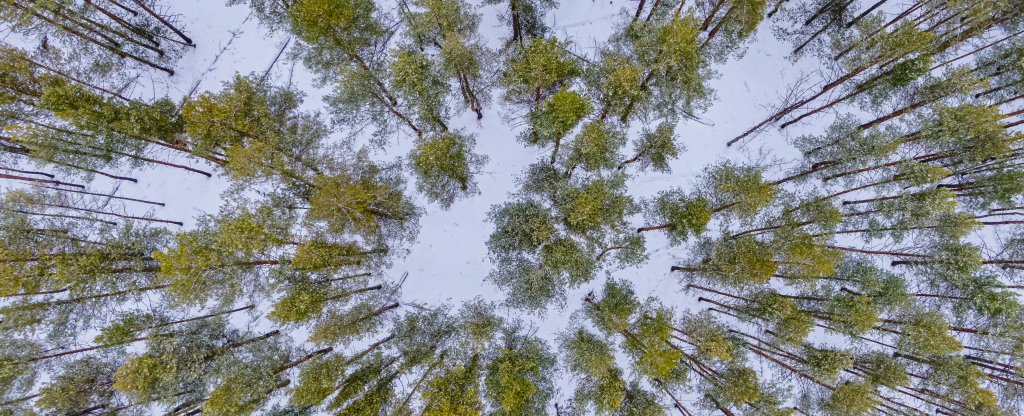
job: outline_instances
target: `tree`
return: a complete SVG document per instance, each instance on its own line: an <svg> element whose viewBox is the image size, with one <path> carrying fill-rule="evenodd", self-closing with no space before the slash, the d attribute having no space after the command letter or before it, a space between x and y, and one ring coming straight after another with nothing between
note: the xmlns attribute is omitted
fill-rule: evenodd
<svg viewBox="0 0 1024 416"><path fill-rule="evenodd" d="M558 5L557 0L485 0L483 4L502 4L508 2L508 12L500 15L504 22L511 26L512 34L510 41L522 44L525 40L542 37L547 32L548 28L543 20L546 12Z"/></svg>
<svg viewBox="0 0 1024 416"><path fill-rule="evenodd" d="M443 133L437 137L420 141L410 156L410 163L414 172L421 177L417 183L418 190L447 209L460 196L469 195L479 192L472 176L487 162L487 157L472 153L475 141L473 137L455 133Z"/></svg>
<svg viewBox="0 0 1024 416"><path fill-rule="evenodd" d="M509 52L503 64L501 83L504 88L504 99L508 102L530 103L535 107L540 105L545 99L569 84L581 73L580 65L568 50L569 45L553 37L547 38L531 37L523 47L513 47ZM555 108L566 108L563 104ZM589 113L589 110L581 112Z"/></svg>

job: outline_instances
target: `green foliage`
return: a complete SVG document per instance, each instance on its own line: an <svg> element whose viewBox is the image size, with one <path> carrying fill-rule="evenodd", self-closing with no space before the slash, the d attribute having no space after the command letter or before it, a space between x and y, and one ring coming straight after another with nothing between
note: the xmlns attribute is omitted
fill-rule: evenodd
<svg viewBox="0 0 1024 416"><path fill-rule="evenodd" d="M333 234L351 233L371 241L386 236L399 240L407 236L390 234L395 233L408 234L410 224L417 214L415 207L403 193L401 179L393 177L382 168L371 164L363 171L351 174L327 175L317 175L313 181L314 186L309 201L310 207L306 214L306 221L325 224L327 231Z"/></svg>
<svg viewBox="0 0 1024 416"><path fill-rule="evenodd" d="M668 123L661 123L655 130L643 133L639 139L635 141L634 146L635 156L623 163L638 163L638 170L643 171L649 169L653 171L667 173L671 171L669 161L676 159L681 151L685 150L682 145L677 144L673 126Z"/></svg>
<svg viewBox="0 0 1024 416"><path fill-rule="evenodd" d="M501 81L505 91L505 101L525 101L538 104L547 96L558 90L569 81L580 74L580 67L567 49L568 45L555 38L538 38L529 38L525 45L512 48L505 61Z"/></svg>
<svg viewBox="0 0 1024 416"><path fill-rule="evenodd" d="M379 37L384 35L384 29L373 16L377 11L374 2L369 0L346 0L342 1L320 0L305 0L296 2L287 9L291 31L306 42L317 48L336 49L345 54L357 54L359 50L375 43Z"/></svg>
<svg viewBox="0 0 1024 416"><path fill-rule="evenodd" d="M777 339L783 343L795 345L802 344L814 326L814 320L810 315L800 310L794 300L769 291L759 293L752 298L750 304L744 307L744 311L752 316L771 323Z"/></svg>
<svg viewBox="0 0 1024 416"><path fill-rule="evenodd" d="M822 404L822 409L827 415L842 416L851 416L866 415L872 413L875 393L873 388L869 385L865 383L847 382L836 388L826 400Z"/></svg>
<svg viewBox="0 0 1024 416"><path fill-rule="evenodd" d="M519 252L529 252L537 249L551 238L556 232L553 220L548 210L539 204L529 201L522 202L510 202L498 207L493 208L488 217L495 225L495 230L491 235L487 243L489 249L493 256L502 257Z"/></svg>
<svg viewBox="0 0 1024 416"><path fill-rule="evenodd" d="M586 98L575 92L563 88L551 95L536 109L527 114L527 119L530 129L520 136L521 140L531 145L545 146L559 141L575 128L584 117L591 113L592 107ZM597 124L599 130L601 125Z"/></svg>
<svg viewBox="0 0 1024 416"><path fill-rule="evenodd" d="M910 381L910 377L907 373L907 369L905 365L894 359L890 356L883 353L877 352L869 354L867 357L857 357L857 363L863 363L867 374L866 380L872 385L893 388L901 386L906 386Z"/></svg>
<svg viewBox="0 0 1024 416"><path fill-rule="evenodd" d="M742 218L748 218L755 215L775 198L777 191L776 186L764 180L759 169L746 166L739 166L726 162L708 168L703 176L711 192L712 204L718 207L729 207L728 211L733 213Z"/></svg>
<svg viewBox="0 0 1024 416"><path fill-rule="evenodd" d="M540 251L540 263L546 270L559 275L565 275L568 283L574 287L592 280L597 266L596 261L580 245L570 238L561 237L553 240L543 246Z"/></svg>
<svg viewBox="0 0 1024 416"><path fill-rule="evenodd" d="M777 265L772 252L768 245L748 235L741 237L716 241L706 241L701 249L707 253L700 261L697 272L709 280L728 287L745 287L764 284L769 281L776 271Z"/></svg>
<svg viewBox="0 0 1024 416"><path fill-rule="evenodd" d="M880 319L878 309L872 299L866 296L835 296L828 300L827 308L830 314L832 326L840 332L849 335L862 335L873 329L878 323Z"/></svg>
<svg viewBox="0 0 1024 416"><path fill-rule="evenodd" d="M114 345L128 342L130 340L139 336L139 332L147 328L147 324L152 320L151 316L136 314L126 314L107 326L101 329L100 333L94 338L94 343L102 345Z"/></svg>
<svg viewBox="0 0 1024 416"><path fill-rule="evenodd" d="M932 367L933 372L928 377L929 382L940 388L944 393L955 397L965 405L965 407L981 414L999 414L999 404L998 399L992 391L983 387L979 381L985 378L985 372L968 361L958 357L945 357L936 359L939 361Z"/></svg>
<svg viewBox="0 0 1024 416"><path fill-rule="evenodd" d="M341 379L345 372L344 357L340 355L332 355L325 358L315 359L307 364L301 369L296 386L292 388L290 396L290 403L297 406L318 406L337 389L336 381Z"/></svg>
<svg viewBox="0 0 1024 416"><path fill-rule="evenodd" d="M852 354L842 351L809 347L806 350L806 360L810 373L824 381L830 383L836 380L840 373L847 369L852 368L854 364L854 357Z"/></svg>
<svg viewBox="0 0 1024 416"><path fill-rule="evenodd" d="M607 179L603 178L594 179L577 187L572 187L563 191L555 202L556 208L562 218L562 222L570 232L588 235L602 234L606 227L611 227L619 225L623 222L625 216L634 212L638 209L632 198L627 194L623 176L619 176Z"/></svg>
<svg viewBox="0 0 1024 416"><path fill-rule="evenodd" d="M299 323L306 322L320 315L327 302L327 289L326 285L306 284L292 286L289 291L274 304L272 311L268 314L268 318L278 323Z"/></svg>
<svg viewBox="0 0 1024 416"><path fill-rule="evenodd" d="M834 274L835 264L841 259L841 253L837 250L829 249L825 243L811 235L799 232L794 232L787 235L776 234L778 238L773 243L780 246L781 258L778 262L780 274L790 277L805 279L814 279Z"/></svg>
<svg viewBox="0 0 1024 416"><path fill-rule="evenodd" d="M732 340L728 338L723 326L715 321L707 312L703 314L684 316L682 324L683 330L690 339L694 341L698 358L705 358L730 362L737 357L738 352Z"/></svg>
<svg viewBox="0 0 1024 416"><path fill-rule="evenodd" d="M956 338L949 334L949 325L941 313L932 311L926 311L917 313L908 318L901 327L902 333L897 340L896 345L901 349L913 354L926 356L935 355L939 356L951 354L961 350L963 346Z"/></svg>
<svg viewBox="0 0 1024 416"><path fill-rule="evenodd" d="M649 216L660 224L669 224L667 229L670 240L673 244L680 244L684 242L691 236L698 236L704 232L711 219L712 213L709 206L710 202L704 198L691 199L678 190L661 192L654 200Z"/></svg>
<svg viewBox="0 0 1024 416"><path fill-rule="evenodd" d="M423 415L428 416L463 415L482 415L483 407L479 400L478 364L477 357L473 357L467 364L457 366L447 369L440 375L428 381L421 395L425 403Z"/></svg>
<svg viewBox="0 0 1024 416"><path fill-rule="evenodd" d="M632 333L625 341L626 349L633 357L633 370L638 374L650 380L665 380L672 377L683 356L681 351L670 344L673 337L672 312L664 308L657 308L651 313L647 313L640 317L634 326ZM655 302L649 299L648 304Z"/></svg>
<svg viewBox="0 0 1024 416"><path fill-rule="evenodd" d="M554 358L541 343L534 342L526 342L513 348L505 348L499 351L497 355L487 366L484 381L485 391L488 401L496 410L495 415L539 415L546 414L546 405L551 396L552 381L550 368L555 364Z"/></svg>
<svg viewBox="0 0 1024 416"><path fill-rule="evenodd" d="M640 306L631 285L625 281L608 280L604 285L601 298L597 300L588 299L587 306L583 311L596 327L607 335L613 335L623 333L629 326L633 316Z"/></svg>
<svg viewBox="0 0 1024 416"><path fill-rule="evenodd" d="M448 92L448 84L440 77L429 58L424 54L418 51L409 49L400 49L391 54L394 58L390 65L390 71L392 79L391 85L396 94L408 101L415 104L419 118L429 123L437 123L443 126L447 113L444 99Z"/></svg>
<svg viewBox="0 0 1024 416"><path fill-rule="evenodd" d="M448 132L429 139L418 141L416 147L409 156L411 168L418 175L417 189L433 201L438 203L447 209L457 198L477 193L478 189L473 176L487 163L487 157L473 153L474 141L472 137L456 133Z"/></svg>
<svg viewBox="0 0 1024 416"><path fill-rule="evenodd" d="M83 358L72 361L61 368L61 372L39 389L39 395L34 404L38 408L46 413L57 414L72 414L89 411L93 407L107 403L112 397L114 392L103 382L96 382L110 380L114 367L111 363L98 358Z"/></svg>
<svg viewBox="0 0 1024 416"><path fill-rule="evenodd" d="M619 150L625 143L625 134L603 121L599 120L584 125L580 132L572 141L565 162L571 168L579 167L588 172L616 167L619 156Z"/></svg>
<svg viewBox="0 0 1024 416"><path fill-rule="evenodd" d="M755 403L763 399L764 394L758 382L757 373L752 369L747 367L731 366L723 372L722 377L725 381L717 385L710 389L709 395L715 398L723 405L729 407L746 405Z"/></svg>
<svg viewBox="0 0 1024 416"><path fill-rule="evenodd" d="M368 255L360 246L354 243L337 243L315 240L308 240L297 245L290 265L299 270L314 272L318 271L333 270L345 267L360 266L364 264L364 257Z"/></svg>

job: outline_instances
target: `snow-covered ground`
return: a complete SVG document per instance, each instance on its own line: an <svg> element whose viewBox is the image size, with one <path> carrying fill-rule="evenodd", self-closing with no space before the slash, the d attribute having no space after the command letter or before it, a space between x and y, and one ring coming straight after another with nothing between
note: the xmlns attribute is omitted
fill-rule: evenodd
<svg viewBox="0 0 1024 416"><path fill-rule="evenodd" d="M424 304L457 303L477 297L500 302L504 295L484 279L491 268L485 243L493 227L485 218L491 206L502 202L517 188L516 179L527 165L548 154L549 150L526 147L515 139L517 131L508 121L515 116L496 99L479 123L471 113L460 114L448 125L477 135L477 151L491 159L478 178L481 194L458 201L446 211L417 197L424 210L419 238L404 258L396 259L386 277L395 281L408 271L402 298ZM793 163L797 155L782 134L773 128L742 146L725 147L726 142L763 118L797 76L817 70L816 62L791 62L785 58L789 48L775 39L765 22L744 57L716 67L720 75L710 83L718 98L699 121L685 121L676 131L686 150L672 164L672 174L640 173L628 184L634 197L643 198L673 187L690 187L704 167L720 159L759 160L766 156ZM283 33L272 33L260 26L246 7L226 7L221 0L174 0L164 12L175 16L198 46L179 62L177 75L166 79L155 79L131 92L142 100L167 95L179 99L192 91L217 90L235 74L268 71L288 37ZM120 195L164 200L168 206L153 211L154 216L184 221L186 228L195 224L196 215L217 211L224 181L154 168L140 177L140 184L121 185ZM633 13L636 1L563 0L560 8L548 14L548 22L560 39L571 39L578 54L590 54L608 36L623 13ZM683 253L675 251L660 234L652 233L648 237L649 260L643 266L610 272L611 277L632 281L640 298L655 293L664 303L683 309L697 310L696 297L685 294L669 269ZM305 109L327 113L321 98L326 89L314 86L311 74L299 63L282 56L269 72L277 84L291 83L307 93ZM570 293L565 308L549 310L545 316L521 316L531 321L541 336L553 341L558 332L565 328L585 293L600 288L604 279L600 278ZM498 22L496 7L481 7L481 31L496 48L509 29ZM375 157L388 160L405 156L411 145L409 137L401 137L391 146L376 151ZM796 126L785 133L794 135L821 127L817 126ZM519 317L522 312L505 309L506 316ZM643 218L637 217L635 225L640 226ZM563 389L561 398L570 393Z"/></svg>
<svg viewBox="0 0 1024 416"><path fill-rule="evenodd" d="M410 273L403 287L404 299L429 304L456 303L477 297L500 302L503 295L483 279L490 269L485 242L493 227L485 218L490 206L500 203L516 190L516 179L526 166L547 154L548 150L526 147L515 139L517 131L509 121L516 116L497 99L479 123L470 112L459 114L449 125L477 135L477 151L491 158L478 178L481 194L457 201L448 211L419 199L424 210L418 242L410 246L408 255L396 261L387 274L394 280L406 272ZM720 159L759 160L767 156L791 163L797 155L780 132L772 128L741 146L725 147L725 142L763 118L797 76L817 70L814 62L791 62L785 58L788 48L775 39L765 23L743 57L715 67L720 76L710 82L718 98L699 121L683 121L676 132L686 150L672 164L672 173L640 173L628 184L634 197L648 197L668 188L692 186L695 177L706 166ZM235 74L269 71L277 84L291 83L306 93L305 109L327 113L322 98L326 88L315 87L312 76L300 63L278 55L288 36L262 28L245 6L228 7L218 0L176 0L163 12L174 15L198 45L179 62L175 76L146 82L132 91L134 96L145 99L169 95L175 98L217 89ZM192 227L198 214L216 212L225 183L219 179L153 169L140 177L140 184L121 185L120 194L164 200L168 205L152 212L158 217L180 220ZM578 54L591 54L606 39L623 13L632 12L636 2L567 0L548 16L548 23L558 38L571 39ZM674 253L662 236L653 233L647 237L651 258L644 266L611 272L612 277L633 281L640 296L656 292L667 304L690 307L695 300L680 293L680 287L668 270L680 253ZM550 310L542 319L532 318L541 334L553 335L563 328L582 295L600 286L602 278L570 293L566 308ZM497 8L488 6L478 9L483 16L481 31L496 48L509 30L497 20ZM399 137L392 146L376 151L376 157L387 160L405 156L411 143L409 137ZM790 128L788 135L814 129L814 125ZM510 309L510 317L520 313Z"/></svg>

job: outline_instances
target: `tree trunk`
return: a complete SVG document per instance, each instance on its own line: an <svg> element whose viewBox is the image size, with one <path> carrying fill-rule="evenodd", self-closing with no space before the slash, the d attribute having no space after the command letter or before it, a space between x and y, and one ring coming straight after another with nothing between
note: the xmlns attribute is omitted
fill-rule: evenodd
<svg viewBox="0 0 1024 416"><path fill-rule="evenodd" d="M123 200L161 206L165 206L165 203L151 201L106 194L101 193L97 193L68 189L51 187L47 186L42 186L42 188L55 190L63 192L69 192L88 195L97 196L114 199Z"/></svg>
<svg viewBox="0 0 1024 416"><path fill-rule="evenodd" d="M659 5L661 0L655 0L650 9L645 19L645 21L649 22L651 20ZM682 0L680 4L685 3L685 0Z"/></svg>
<svg viewBox="0 0 1024 416"><path fill-rule="evenodd" d="M510 8L510 12L513 35L512 40L515 42L522 44L524 40L523 38L522 29L521 19L517 5L518 0L509 0Z"/></svg>
<svg viewBox="0 0 1024 416"><path fill-rule="evenodd" d="M639 3L633 18L632 17L632 22L634 22L639 19L642 13L644 7L646 3L646 0L639 0Z"/></svg>
<svg viewBox="0 0 1024 416"><path fill-rule="evenodd" d="M860 249L848 247L831 245L825 246L830 249L858 253L862 254L879 255L902 257L928 258L931 256L921 254L879 250L874 250Z"/></svg>
<svg viewBox="0 0 1024 416"><path fill-rule="evenodd" d="M171 224L181 226L185 225L182 222L152 218L133 216L104 211L58 204L42 204L42 206L62 209L66 209L113 216L119 218L135 220Z"/></svg>
<svg viewBox="0 0 1024 416"><path fill-rule="evenodd" d="M136 56L135 54L127 53L115 47L96 40L75 29L44 16L17 3L13 0L7 0L8 3L19 9L25 10L34 16L52 25L62 29L86 41L94 44L122 58L128 58L156 69L163 71L172 76L174 75L174 71L169 68L161 66L147 59Z"/></svg>
<svg viewBox="0 0 1024 416"><path fill-rule="evenodd" d="M724 4L725 0L718 0L715 4L701 24L698 31L705 31L709 26L712 20L717 13Z"/></svg>
<svg viewBox="0 0 1024 416"><path fill-rule="evenodd" d="M93 0L85 0L85 3L90 5L115 22L136 34L147 39L155 46L159 46L159 43L152 34L143 29L128 22L122 18L103 7L94 3Z"/></svg>
<svg viewBox="0 0 1024 416"><path fill-rule="evenodd" d="M699 49L704 49L712 40L717 34L721 28L723 24L727 21L736 8L734 3L726 12L726 13L714 26L710 31L707 36L703 43L700 45Z"/></svg>
<svg viewBox="0 0 1024 416"><path fill-rule="evenodd" d="M143 2L139 0L133 0L134 3L140 7L146 12L156 19L162 24L171 30L189 45L194 45L192 39L187 36L180 30L172 24L162 16L158 14L150 8Z"/></svg>
<svg viewBox="0 0 1024 416"><path fill-rule="evenodd" d="M0 174L0 179L5 179L36 183L43 183L61 186L70 186L85 189L85 186L75 184L67 183L57 180L51 180L20 176L14 175Z"/></svg>
<svg viewBox="0 0 1024 416"><path fill-rule="evenodd" d="M860 40L855 42L832 58L834 60L838 60L853 50L858 45L863 42L872 38L879 33L880 33L898 21L902 19L931 0L919 0L914 5L906 9L887 23L864 37Z"/></svg>
<svg viewBox="0 0 1024 416"><path fill-rule="evenodd" d="M876 9L888 1L886 0L879 0L863 12L854 18L844 26L848 29L855 25L859 21L868 15Z"/></svg>

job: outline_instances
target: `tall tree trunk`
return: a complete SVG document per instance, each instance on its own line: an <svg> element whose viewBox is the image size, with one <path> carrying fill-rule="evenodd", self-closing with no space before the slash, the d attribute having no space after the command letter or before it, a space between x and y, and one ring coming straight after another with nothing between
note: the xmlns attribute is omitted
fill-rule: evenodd
<svg viewBox="0 0 1024 416"><path fill-rule="evenodd" d="M5 179L22 181L26 182L39 183L51 184L61 186L70 186L85 189L85 186L76 184L68 183L57 180L51 180L20 176L14 175L0 174L0 179Z"/></svg>
<svg viewBox="0 0 1024 416"><path fill-rule="evenodd" d="M524 42L522 31L522 27L521 18L517 5L519 0L509 0L510 9L510 13L513 35L512 40L522 45Z"/></svg>
<svg viewBox="0 0 1024 416"><path fill-rule="evenodd" d="M717 0L713 7L708 14L701 24L699 28L700 31L705 31L709 27L712 20L720 9L724 4L726 0Z"/></svg>
<svg viewBox="0 0 1024 416"><path fill-rule="evenodd" d="M870 7L847 23L845 26L848 29L855 25L858 22L879 7L884 4L888 0L880 0L875 3L870 6Z"/></svg>
<svg viewBox="0 0 1024 416"><path fill-rule="evenodd" d="M639 2L635 13L632 19L632 23L639 19L642 13L644 7L646 3L646 0L639 0Z"/></svg>
<svg viewBox="0 0 1024 416"><path fill-rule="evenodd" d="M93 196L98 196L108 198L142 203L152 205L163 206L167 205L165 203L133 198L119 196L115 195L83 191L61 188L42 186L42 188L56 190L62 192L69 192Z"/></svg>
<svg viewBox="0 0 1024 416"><path fill-rule="evenodd" d="M163 25L171 30L189 45L194 45L192 39L187 36L179 29L172 24L162 16L154 11L143 2L139 0L133 0L133 2L141 8L147 13L159 21Z"/></svg>

